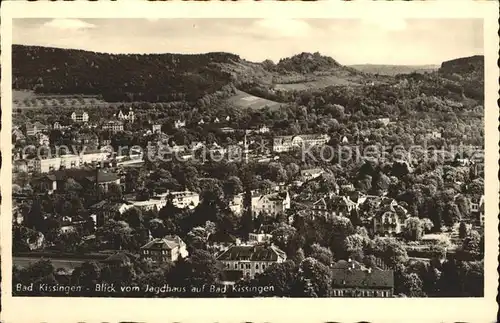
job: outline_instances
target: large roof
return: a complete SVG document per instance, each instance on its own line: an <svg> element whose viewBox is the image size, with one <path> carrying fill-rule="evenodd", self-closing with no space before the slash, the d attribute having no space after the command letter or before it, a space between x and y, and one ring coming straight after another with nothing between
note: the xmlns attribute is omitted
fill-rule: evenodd
<svg viewBox="0 0 500 323"><path fill-rule="evenodd" d="M347 261L341 260L333 265L331 270L332 274L332 283L334 287L366 288L394 288L394 275L392 270L382 270L378 268L368 269L356 261Z"/></svg>
<svg viewBox="0 0 500 323"><path fill-rule="evenodd" d="M251 246L245 245L233 246L218 256L218 260L232 260L236 261L240 260L259 261L276 261L280 258L286 259L286 254L281 250L274 246L264 245L257 245Z"/></svg>
<svg viewBox="0 0 500 323"><path fill-rule="evenodd" d="M177 248L175 247L180 247L180 245L184 243L183 242L178 236L167 236L163 238L158 238L151 241L140 248L142 249L146 249L165 250L171 250Z"/></svg>

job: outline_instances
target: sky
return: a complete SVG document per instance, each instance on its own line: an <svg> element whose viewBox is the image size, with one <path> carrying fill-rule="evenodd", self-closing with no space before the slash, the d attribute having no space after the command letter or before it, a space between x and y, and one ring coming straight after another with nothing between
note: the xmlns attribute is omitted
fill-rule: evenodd
<svg viewBox="0 0 500 323"><path fill-rule="evenodd" d="M362 64L381 64L414 65L437 64L455 58L483 54L483 25L481 19L372 19L368 20L352 19L179 19L31 19L13 19L13 43L17 44L79 49L111 53L186 53L231 52L251 61L258 62L268 59L275 61L303 52L317 52L332 57L343 65Z"/></svg>

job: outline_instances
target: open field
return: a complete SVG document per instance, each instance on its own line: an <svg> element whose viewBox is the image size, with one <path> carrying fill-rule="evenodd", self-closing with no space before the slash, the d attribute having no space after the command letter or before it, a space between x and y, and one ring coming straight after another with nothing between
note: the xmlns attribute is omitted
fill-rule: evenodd
<svg viewBox="0 0 500 323"><path fill-rule="evenodd" d="M110 105L96 96L78 95L79 94L69 95L40 95L30 91L25 91L13 90L12 96L13 98L13 109L36 109L46 107L60 107L75 108L91 106L105 106Z"/></svg>
<svg viewBox="0 0 500 323"><path fill-rule="evenodd" d="M242 108L261 109L267 106L272 109L280 108L280 103L269 100L254 96L245 92L241 91L237 91L237 94L229 99L228 101L238 107Z"/></svg>

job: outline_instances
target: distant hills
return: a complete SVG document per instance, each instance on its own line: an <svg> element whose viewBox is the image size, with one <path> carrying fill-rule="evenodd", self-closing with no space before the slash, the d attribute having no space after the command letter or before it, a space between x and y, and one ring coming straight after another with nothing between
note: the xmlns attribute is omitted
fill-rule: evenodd
<svg viewBox="0 0 500 323"><path fill-rule="evenodd" d="M438 65L392 65L370 64L357 64L355 65L350 65L350 67L363 72L368 73L393 76L399 74L422 73L429 72L433 72L438 70L440 66Z"/></svg>
<svg viewBox="0 0 500 323"><path fill-rule="evenodd" d="M216 93L218 97L235 95L236 88L244 90L256 86L285 91L315 89L331 86L361 86L374 83L393 83L393 75L429 72L445 79L457 86L465 85L469 89L474 82L482 82L484 64L482 55L443 62L441 67L432 65L420 66L367 65L344 66L332 58L316 53L303 53L282 59L276 64L269 60L260 63L246 61L237 55L222 52L202 54L109 54L77 50L33 46L13 45L13 88L17 90L33 90L37 93L101 95L108 102L133 101L165 102L172 101L195 101ZM483 91L477 87L477 91Z"/></svg>

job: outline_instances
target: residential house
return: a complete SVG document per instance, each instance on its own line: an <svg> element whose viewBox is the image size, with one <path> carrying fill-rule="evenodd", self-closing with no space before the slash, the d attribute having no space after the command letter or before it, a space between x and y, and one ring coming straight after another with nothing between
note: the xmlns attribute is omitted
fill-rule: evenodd
<svg viewBox="0 0 500 323"><path fill-rule="evenodd" d="M224 133L234 133L235 131L235 129L230 127L224 127L220 128L220 131Z"/></svg>
<svg viewBox="0 0 500 323"><path fill-rule="evenodd" d="M257 244L265 243L266 242L270 242L273 236L271 234L263 233L249 233L248 242L248 244L252 245Z"/></svg>
<svg viewBox="0 0 500 323"><path fill-rule="evenodd" d="M151 241L146 244L140 248L140 252L141 258L146 260L150 260L156 263L169 262L174 262L181 258L185 258L188 256L188 252L186 249L186 245L180 237L174 235L172 236L166 236L163 238L158 238Z"/></svg>
<svg viewBox="0 0 500 323"><path fill-rule="evenodd" d="M50 141L49 136L43 133L40 132L35 135L35 136L38 141L39 145L42 146L48 146L50 145Z"/></svg>
<svg viewBox="0 0 500 323"><path fill-rule="evenodd" d="M385 126L387 126L390 122L390 118L380 118L376 120L381 123Z"/></svg>
<svg viewBox="0 0 500 323"><path fill-rule="evenodd" d="M156 210L158 211L167 205L167 200L162 198L156 197L151 198L151 199L143 201L130 201L131 204L139 209L144 212L147 211Z"/></svg>
<svg viewBox="0 0 500 323"><path fill-rule="evenodd" d="M198 125L203 125L205 123L203 119L200 119L200 121L198 121Z"/></svg>
<svg viewBox="0 0 500 323"><path fill-rule="evenodd" d="M273 138L273 151L278 153L281 152L286 152L291 150L296 149L314 146L320 146L326 144L330 139L329 135L318 134L312 134L310 135L280 136Z"/></svg>
<svg viewBox="0 0 500 323"><path fill-rule="evenodd" d="M63 127L59 121L55 121L57 122L54 122L53 127L54 130L59 130L63 129Z"/></svg>
<svg viewBox="0 0 500 323"><path fill-rule="evenodd" d="M172 202L175 207L179 208L184 209L184 208L193 209L199 204L200 200L199 194L194 192L188 191L180 191L178 192L170 192L168 193L168 197Z"/></svg>
<svg viewBox="0 0 500 323"><path fill-rule="evenodd" d="M281 263L286 261L287 256L283 251L273 245L263 244L258 244L254 245L234 245L227 249L217 256L217 259L223 264L226 281L230 281L234 282L240 279L245 278L253 279L255 275L263 272L267 268L276 263Z"/></svg>
<svg viewBox="0 0 500 323"><path fill-rule="evenodd" d="M69 179L73 180L83 187L81 189L89 189L96 186L96 182L105 192L112 183L120 185L120 179L116 174L108 172L85 169L63 169L61 170L56 170L51 173L36 179L39 183L36 185L43 185L39 187L44 187L48 190L64 190ZM97 173L97 179L95 178Z"/></svg>
<svg viewBox="0 0 500 323"><path fill-rule="evenodd" d="M123 122L117 121L110 121L103 124L102 127L103 130L108 130L114 133L123 131L124 129L124 127Z"/></svg>
<svg viewBox="0 0 500 323"><path fill-rule="evenodd" d="M84 123L89 121L89 116L87 112L83 111L74 111L71 115L71 119L76 123Z"/></svg>
<svg viewBox="0 0 500 323"><path fill-rule="evenodd" d="M470 209L472 217L482 226L484 225L485 212L484 209L485 209L484 202L484 195L480 195L482 196L475 196L471 198L470 199Z"/></svg>
<svg viewBox="0 0 500 323"><path fill-rule="evenodd" d="M177 120L174 122L174 126L177 130L178 129L182 128L186 126L186 121ZM201 123L200 122L204 121L202 120L197 124L203 124Z"/></svg>
<svg viewBox="0 0 500 323"><path fill-rule="evenodd" d="M48 131L48 126L45 125L37 121L38 122L32 123L34 124L28 123L25 125L26 131L26 135L31 136L33 136L37 134L37 133L44 132Z"/></svg>
<svg viewBox="0 0 500 323"><path fill-rule="evenodd" d="M253 216L257 216L262 213L271 215L275 215L283 213L290 208L290 196L288 192L279 192L275 193L253 196L252 197L251 207Z"/></svg>
<svg viewBox="0 0 500 323"><path fill-rule="evenodd" d="M243 203L244 199L244 194L239 194L235 196L234 196L232 200L229 203L229 207L232 212L236 215L240 216L243 212L244 207Z"/></svg>
<svg viewBox="0 0 500 323"><path fill-rule="evenodd" d="M429 133L425 136L429 139L437 139L442 138L442 136L441 132L435 131L433 131Z"/></svg>
<svg viewBox="0 0 500 323"><path fill-rule="evenodd" d="M162 130L162 125L158 124L154 124L153 126L152 124L152 132L155 133L160 133Z"/></svg>
<svg viewBox="0 0 500 323"><path fill-rule="evenodd" d="M14 173L19 172L28 172L28 162L25 160L16 160L12 162L13 171Z"/></svg>
<svg viewBox="0 0 500 323"><path fill-rule="evenodd" d="M22 132L18 127L13 127L12 130L12 137L14 142L20 141L25 139L25 135Z"/></svg>
<svg viewBox="0 0 500 323"><path fill-rule="evenodd" d="M396 202L392 199L383 199L379 207L379 209L372 218L372 227L370 231L376 234L387 236L391 236L399 234L403 231L404 227L405 221L408 216L406 209L396 204Z"/></svg>
<svg viewBox="0 0 500 323"><path fill-rule="evenodd" d="M98 148L99 144L99 138L96 133L90 132L86 132L84 133L78 133L76 136L75 141L76 141L86 149L84 150L94 150Z"/></svg>
<svg viewBox="0 0 500 323"><path fill-rule="evenodd" d="M323 169L317 168L313 168L315 169L309 169L301 170L300 173L301 180L304 182L314 179L320 176L324 173Z"/></svg>
<svg viewBox="0 0 500 323"><path fill-rule="evenodd" d="M340 260L331 267L332 279L333 297L393 297L394 289L394 274L392 270L386 270L376 267L372 268L368 268L353 260Z"/></svg>
<svg viewBox="0 0 500 323"><path fill-rule="evenodd" d="M45 174L44 176L37 178L33 179L31 183L32 186L42 192L47 192L48 194L52 194L53 192L57 190L57 179L56 175L52 174Z"/></svg>
<svg viewBox="0 0 500 323"><path fill-rule="evenodd" d="M103 200L89 207L90 212L95 216L95 221L96 227L101 227L107 223L111 219L113 219L121 215L126 211L132 208L133 206L132 204L124 201L115 201Z"/></svg>
<svg viewBox="0 0 500 323"><path fill-rule="evenodd" d="M331 210L330 214L334 216L339 216L350 217L352 211L356 209L356 203L352 201L349 197L345 196L332 196L329 202Z"/></svg>
<svg viewBox="0 0 500 323"><path fill-rule="evenodd" d="M133 110L132 107L130 107L128 112L124 112L121 110L118 112L117 117L119 120L123 121L127 121L134 122L135 118L135 115Z"/></svg>
<svg viewBox="0 0 500 323"><path fill-rule="evenodd" d="M72 154L68 154L66 155L62 155L59 157L49 158L43 157L31 159L33 166L33 172L42 173L47 173L52 171L56 171L62 168L76 168L80 167L80 156ZM30 169L30 163L28 163L28 169Z"/></svg>
<svg viewBox="0 0 500 323"><path fill-rule="evenodd" d="M261 127L257 129L257 132L262 134L267 133L269 133L270 129L270 128L264 125L262 126Z"/></svg>

